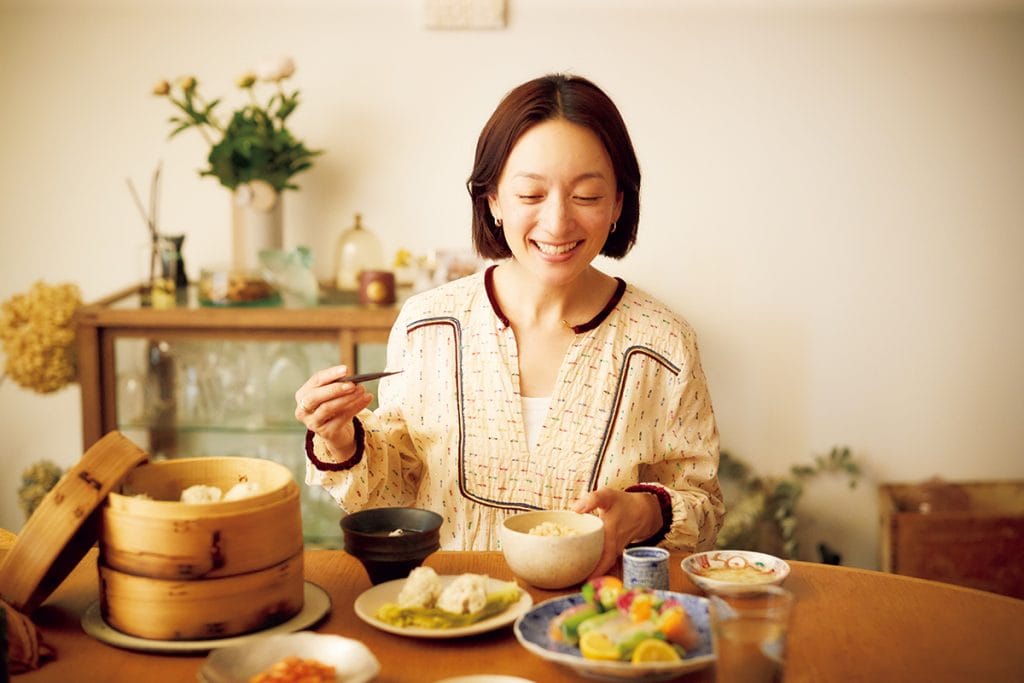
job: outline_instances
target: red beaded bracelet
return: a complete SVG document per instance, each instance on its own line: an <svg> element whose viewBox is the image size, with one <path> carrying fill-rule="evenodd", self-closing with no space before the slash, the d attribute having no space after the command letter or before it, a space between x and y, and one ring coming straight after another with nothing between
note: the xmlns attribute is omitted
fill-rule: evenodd
<svg viewBox="0 0 1024 683"><path fill-rule="evenodd" d="M662 487L650 484L638 484L629 486L624 490L627 492L639 492L652 494L656 496L658 500L662 518L662 526L656 533L648 538L629 545L641 545L645 546L656 545L664 539L670 528L673 520L672 501L670 494Z"/></svg>
<svg viewBox="0 0 1024 683"><path fill-rule="evenodd" d="M315 456L313 441L314 434L311 430L307 430L305 445L306 456L316 469L322 471L340 471L349 469L357 464L361 460L364 450L364 429L358 418L353 418L354 438L356 448L353 456L346 460L338 463L324 462Z"/></svg>

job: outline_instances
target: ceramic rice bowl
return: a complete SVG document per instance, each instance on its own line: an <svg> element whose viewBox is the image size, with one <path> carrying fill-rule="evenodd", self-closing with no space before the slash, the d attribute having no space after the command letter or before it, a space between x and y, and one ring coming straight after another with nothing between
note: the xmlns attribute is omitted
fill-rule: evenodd
<svg viewBox="0 0 1024 683"><path fill-rule="evenodd" d="M582 583L594 570L601 556L604 540L603 520L594 515L577 513L565 510L523 512L511 515L504 520L499 532L503 555L514 574L532 586L549 590L562 589ZM553 531L565 531L570 535L540 535L536 532L541 525Z"/></svg>

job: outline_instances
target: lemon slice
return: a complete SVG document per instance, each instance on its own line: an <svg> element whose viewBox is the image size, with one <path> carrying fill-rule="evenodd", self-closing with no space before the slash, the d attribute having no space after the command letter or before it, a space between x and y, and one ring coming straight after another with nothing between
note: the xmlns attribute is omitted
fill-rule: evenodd
<svg viewBox="0 0 1024 683"><path fill-rule="evenodd" d="M613 642L604 633L596 631L589 631L581 636L579 646L582 654L585 658L601 660L620 660L620 655L619 647Z"/></svg>
<svg viewBox="0 0 1024 683"><path fill-rule="evenodd" d="M680 661L681 659L677 651L669 644L664 641L655 638L651 638L642 641L638 644L634 651L631 659L632 663L655 662L671 662Z"/></svg>

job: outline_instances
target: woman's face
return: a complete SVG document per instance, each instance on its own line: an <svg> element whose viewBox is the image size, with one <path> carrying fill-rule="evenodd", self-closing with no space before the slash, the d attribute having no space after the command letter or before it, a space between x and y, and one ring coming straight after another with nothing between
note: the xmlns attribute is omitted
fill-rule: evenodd
<svg viewBox="0 0 1024 683"><path fill-rule="evenodd" d="M510 152L499 180L496 193L488 199L493 218L503 221L504 234L516 261L547 285L567 285L587 269L604 245L612 225L622 212L622 194L616 191L616 180L609 154L596 134L588 128L562 119L552 119L537 124L523 134Z"/></svg>

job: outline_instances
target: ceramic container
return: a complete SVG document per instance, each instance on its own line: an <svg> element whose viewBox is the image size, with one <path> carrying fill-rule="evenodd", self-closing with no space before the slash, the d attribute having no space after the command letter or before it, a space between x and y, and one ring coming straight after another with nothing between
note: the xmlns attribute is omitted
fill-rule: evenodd
<svg viewBox="0 0 1024 683"><path fill-rule="evenodd" d="M499 532L504 558L514 573L532 586L544 589L562 589L582 583L595 568L603 550L604 536L603 521L595 515L581 514L565 510L523 512L511 515L504 520ZM564 531L568 535L541 535L536 532L545 524L549 529Z"/></svg>

